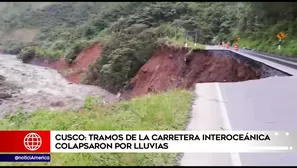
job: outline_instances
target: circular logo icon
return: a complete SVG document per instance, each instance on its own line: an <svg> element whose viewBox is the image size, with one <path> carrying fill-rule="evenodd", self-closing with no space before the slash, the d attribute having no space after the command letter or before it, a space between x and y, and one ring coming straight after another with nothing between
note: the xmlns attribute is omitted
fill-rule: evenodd
<svg viewBox="0 0 297 168"><path fill-rule="evenodd" d="M24 139L24 145L27 149L31 151L35 151L39 149L40 148L42 144L42 140L40 136L36 133L30 133L26 135Z"/></svg>

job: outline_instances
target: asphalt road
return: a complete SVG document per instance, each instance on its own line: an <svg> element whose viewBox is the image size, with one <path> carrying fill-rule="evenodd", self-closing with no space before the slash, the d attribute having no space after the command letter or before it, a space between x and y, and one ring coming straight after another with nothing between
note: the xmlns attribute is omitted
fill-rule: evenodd
<svg viewBox="0 0 297 168"><path fill-rule="evenodd" d="M263 131L267 130L272 131L297 131L297 124L296 120L297 116L297 81L296 70L260 57L256 57L251 54L244 53L246 57L254 58L263 63L270 65L275 65L276 67L291 73L294 76L282 77L278 76L255 80L233 83L210 83L196 84L196 99L192 108L192 117L188 126L187 130L219 130L222 128L229 130L248 130ZM297 165L297 154L275 153L249 153L205 154L187 154L186 152L181 160L180 164L184 166L198 166L207 165L212 166L219 165L229 166L227 165L258 166L270 166L275 165L290 166ZM207 46L207 49L223 49L216 46Z"/></svg>
<svg viewBox="0 0 297 168"><path fill-rule="evenodd" d="M289 61L296 62L297 62L297 58L296 57L282 56L278 56L280 55L266 53L255 51L245 49L241 49L240 47L239 51L248 53L253 54L258 54L263 55L274 58L277 58Z"/></svg>
<svg viewBox="0 0 297 168"><path fill-rule="evenodd" d="M297 125L296 121L297 115L297 106L296 102L297 88L297 77L272 77L259 80L253 80L244 82L232 83L220 83L220 88L225 101L227 102L226 106L230 120L233 129L240 130L297 130Z"/></svg>
<svg viewBox="0 0 297 168"><path fill-rule="evenodd" d="M237 51L232 48L227 49L221 46L206 46L206 49L215 50L229 50L239 54L245 57L250 58L254 60L275 68L292 75L297 75L297 62L292 60L290 60L287 58L282 57L278 56L279 57L269 55L265 55L265 54L247 50L240 49Z"/></svg>
<svg viewBox="0 0 297 168"><path fill-rule="evenodd" d="M253 51L241 49L239 49L239 52L242 53L254 56L255 57L261 58L269 61L275 62L282 65L295 69L297 69L297 60L296 58L292 58L280 56L276 56L269 54L270 55L266 54L265 54Z"/></svg>
<svg viewBox="0 0 297 168"><path fill-rule="evenodd" d="M296 84L297 82L297 77L293 76L294 77L274 77L258 80L235 83L223 83L219 84L223 99L226 103L225 104L226 109L232 130L249 130L290 131L297 131L297 125L296 121L297 115L297 106L296 102L297 88ZM297 165L297 154L271 154L267 153L249 154L244 153L240 155L241 164L244 165L264 165L262 166L277 165L290 166Z"/></svg>

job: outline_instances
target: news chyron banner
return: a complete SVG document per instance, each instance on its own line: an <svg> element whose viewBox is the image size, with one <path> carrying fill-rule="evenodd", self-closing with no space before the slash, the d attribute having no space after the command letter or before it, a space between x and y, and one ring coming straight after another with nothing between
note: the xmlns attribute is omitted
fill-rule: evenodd
<svg viewBox="0 0 297 168"><path fill-rule="evenodd" d="M247 131L35 131L0 131L0 157L0 161L21 162L51 162L50 154L55 153L141 153L237 153L280 152L297 152L297 132L277 132L265 131L261 132Z"/></svg>
<svg viewBox="0 0 297 168"><path fill-rule="evenodd" d="M50 154L51 148L50 150L51 140L51 131L0 131L0 162L50 162Z"/></svg>

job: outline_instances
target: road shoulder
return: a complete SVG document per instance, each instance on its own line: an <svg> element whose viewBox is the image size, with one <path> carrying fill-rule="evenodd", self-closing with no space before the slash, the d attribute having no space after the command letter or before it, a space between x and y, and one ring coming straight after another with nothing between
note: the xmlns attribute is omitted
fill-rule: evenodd
<svg viewBox="0 0 297 168"><path fill-rule="evenodd" d="M195 92L196 98L193 104L191 114L191 118L189 124L187 128L188 131L215 131L231 129L230 123L226 117L227 113L224 105L224 101L219 90L219 83L204 83L202 84L196 84ZM240 165L239 157L235 153L235 155L228 153L184 153L184 154L180 162L180 166L225 166ZM221 114L226 113L223 115Z"/></svg>

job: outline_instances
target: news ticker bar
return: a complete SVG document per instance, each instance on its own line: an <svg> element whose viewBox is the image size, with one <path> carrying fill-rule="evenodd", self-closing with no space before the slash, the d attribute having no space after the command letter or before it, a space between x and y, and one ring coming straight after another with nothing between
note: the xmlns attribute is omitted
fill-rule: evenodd
<svg viewBox="0 0 297 168"><path fill-rule="evenodd" d="M50 162L51 158L50 154L0 154L0 162Z"/></svg>
<svg viewBox="0 0 297 168"><path fill-rule="evenodd" d="M5 153L228 153L232 152L249 153L268 152L297 153L297 132L273 131L156 131L158 130L150 131L45 131L31 130L29 131L0 131L0 137L5 137L0 139L0 152ZM12 145L5 145L7 144L14 144Z"/></svg>
<svg viewBox="0 0 297 168"><path fill-rule="evenodd" d="M278 152L289 153L296 152L297 145L297 134L292 132L286 132L280 131L278 132L270 131L194 131L51 131L51 153L115 153L113 152L134 153L227 153L231 152L250 153L267 152L271 153Z"/></svg>

